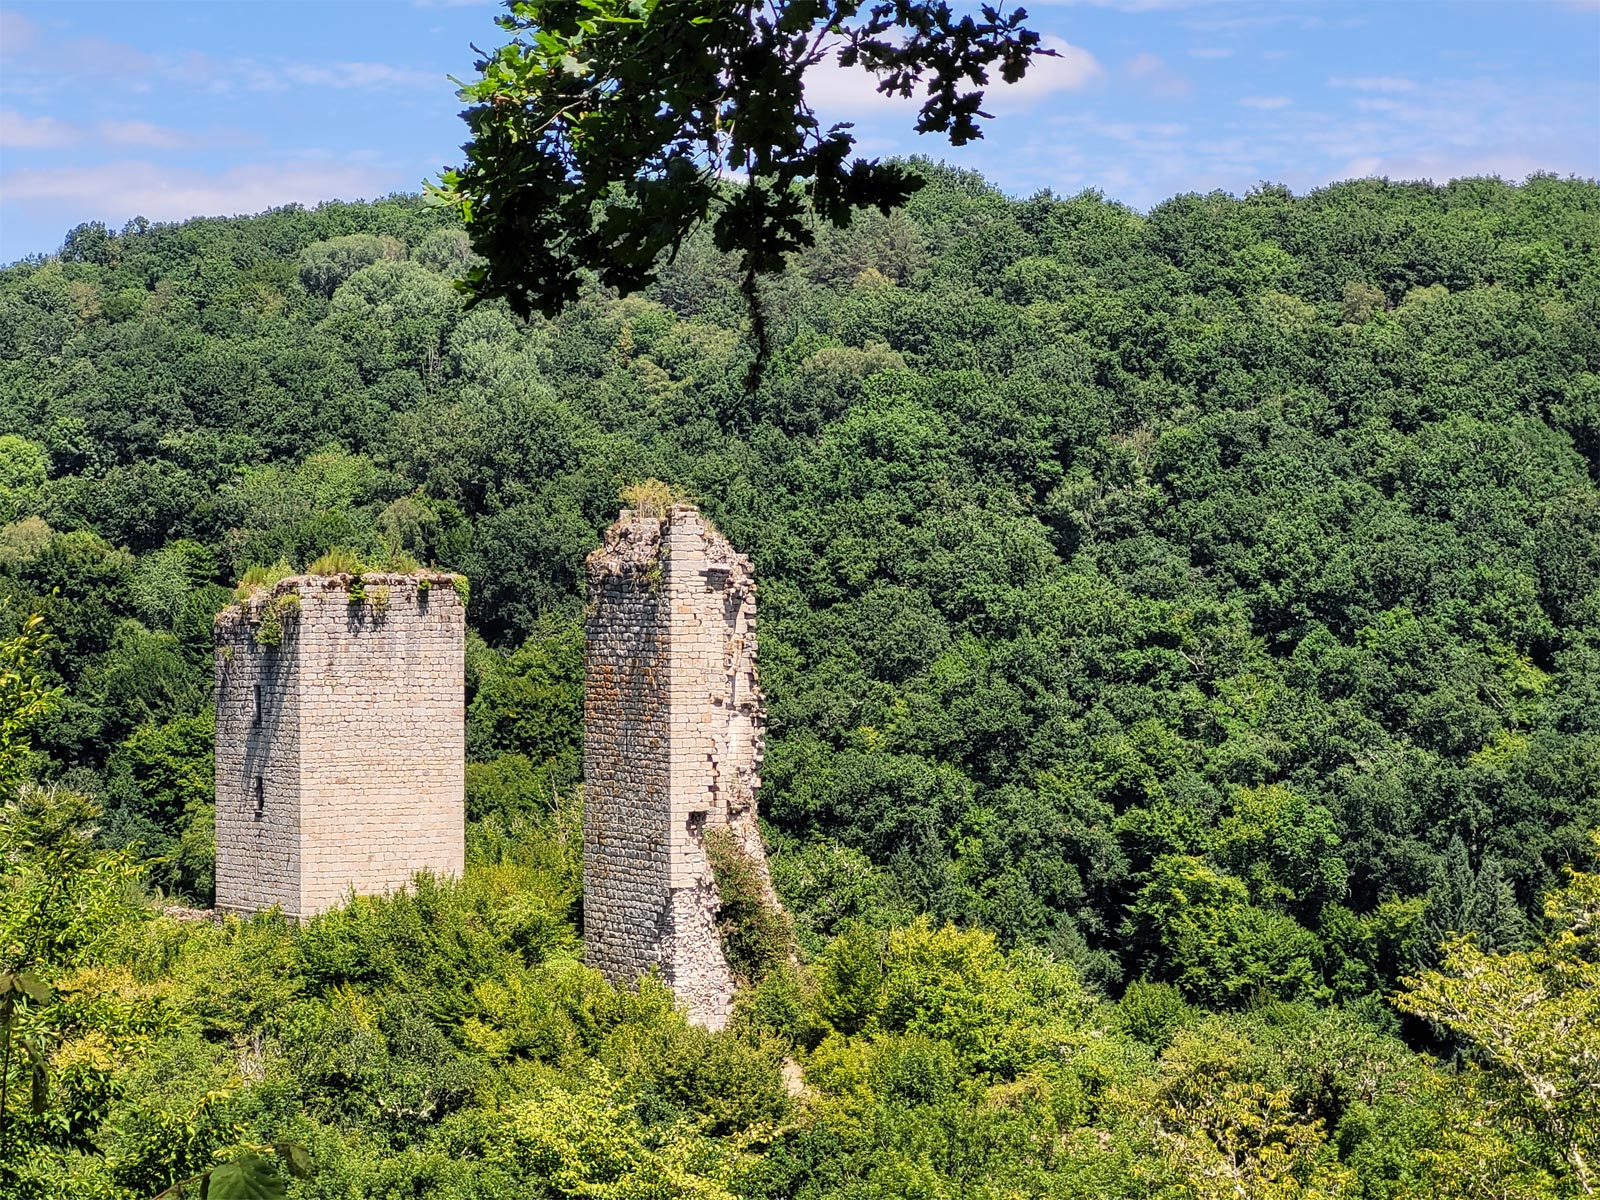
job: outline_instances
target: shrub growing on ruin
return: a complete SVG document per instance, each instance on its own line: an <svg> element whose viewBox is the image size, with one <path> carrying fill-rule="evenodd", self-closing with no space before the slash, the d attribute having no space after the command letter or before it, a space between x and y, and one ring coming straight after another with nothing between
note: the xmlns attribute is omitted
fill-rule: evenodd
<svg viewBox="0 0 1600 1200"><path fill-rule="evenodd" d="M307 573L313 575L361 574L366 568L359 556L354 551L341 547L334 547L313 561L307 568Z"/></svg>
<svg viewBox="0 0 1600 1200"><path fill-rule="evenodd" d="M283 579L295 573L293 566L286 560L281 558L271 565L256 564L247 568L235 590L235 600L246 600L253 591L268 589Z"/></svg>
<svg viewBox="0 0 1600 1200"><path fill-rule="evenodd" d="M793 922L782 908L772 903L758 873L757 865L728 830L715 829L707 831L705 844L719 896L718 931L726 959L737 977L747 982L760 981L770 970L789 960L794 942Z"/></svg>
<svg viewBox="0 0 1600 1200"><path fill-rule="evenodd" d="M674 504L687 502L689 498L686 492L658 479L650 478L622 488L619 495L625 505L644 517L664 518Z"/></svg>

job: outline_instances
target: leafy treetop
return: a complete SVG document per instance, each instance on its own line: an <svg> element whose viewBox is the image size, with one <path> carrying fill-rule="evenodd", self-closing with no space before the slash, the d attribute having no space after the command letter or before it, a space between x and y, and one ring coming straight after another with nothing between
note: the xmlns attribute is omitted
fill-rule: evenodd
<svg viewBox="0 0 1600 1200"><path fill-rule="evenodd" d="M583 269L626 294L646 286L694 228L710 217L717 248L737 254L762 358L766 339L755 291L757 276L781 271L789 253L814 244L813 217L844 227L856 209L874 207L886 214L904 202L921 183L904 165L848 158L856 141L847 123L823 127L806 95L807 74L828 60L874 73L882 93L908 97L925 84L916 130L944 133L957 145L982 136L977 120L992 68L1009 84L1021 79L1034 55L1051 54L1023 24L1027 12L983 5L980 18L955 15L947 3L883 0L863 13L860 0L510 0L498 21L515 38L476 64L481 79L462 87L471 134L464 167L445 172L435 192L458 209L482 262L469 271L463 284L476 298L504 297L517 312L554 314L576 297Z"/></svg>

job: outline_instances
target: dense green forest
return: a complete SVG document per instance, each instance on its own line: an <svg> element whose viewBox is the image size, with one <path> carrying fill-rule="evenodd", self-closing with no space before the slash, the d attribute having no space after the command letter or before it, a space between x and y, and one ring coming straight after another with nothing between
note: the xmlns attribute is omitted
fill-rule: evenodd
<svg viewBox="0 0 1600 1200"><path fill-rule="evenodd" d="M294 1197L834 1198L1567 1196L1600 1189L1600 674L1600 186L1549 177L1191 195L1140 214L1093 194L1010 200L976 177L920 163L930 182L900 214L830 230L765 292L775 356L753 396L739 274L700 237L645 295L620 301L593 287L559 319L522 321L496 302L465 310L454 284L472 265L465 233L414 197L171 225L79 226L54 256L0 270L0 602L0 1190L21 1197L145 1198L224 1159L272 1163L274 1138L306 1146L317 1172L288 1184ZM650 477L688 492L756 564L770 729L761 805L798 956L752 972L729 1032L688 1028L657 983L615 992L580 964L582 564L629 485ZM270 917L211 925L162 912L211 896L211 622L249 566L306 563L337 547L376 563L401 553L469 576L467 876L335 910L297 928Z"/></svg>

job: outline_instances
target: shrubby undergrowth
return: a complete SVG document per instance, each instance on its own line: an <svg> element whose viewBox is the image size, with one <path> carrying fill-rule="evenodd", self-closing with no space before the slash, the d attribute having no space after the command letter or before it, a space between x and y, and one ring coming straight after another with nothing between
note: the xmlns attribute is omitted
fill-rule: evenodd
<svg viewBox="0 0 1600 1200"><path fill-rule="evenodd" d="M23 1003L17 1025L46 1056L49 1095L35 1107L9 1100L0 1175L18 1197L147 1197L182 1178L273 1144L303 1147L316 1170L288 1190L295 1197L1002 1197L1572 1195L1596 1149L1593 1064L1600 1021L1600 970L1592 941L1600 874L1579 875L1550 901L1557 935L1533 953L1485 957L1469 940L1402 995L1402 1006L1459 1030L1466 1059L1452 1067L1406 1048L1394 1014L1380 1004L1325 1006L1260 996L1242 1013L1205 1012L1171 983L1137 982L1113 1003L1065 963L1034 947L1004 951L991 933L917 921L887 931L852 922L810 964L777 963L741 994L732 1027L716 1034L688 1026L657 979L618 992L584 966L574 925L579 848L557 817L474 827L472 862L459 882L419 876L409 894L351 901L298 927L275 915L180 922L140 897L127 852L94 849L84 824L93 808L69 793L32 791L5 810L0 945L14 969L21 946L41 995ZM46 876L67 853L77 869L60 889ZM1502 983L1560 1013L1507 1002Z"/></svg>

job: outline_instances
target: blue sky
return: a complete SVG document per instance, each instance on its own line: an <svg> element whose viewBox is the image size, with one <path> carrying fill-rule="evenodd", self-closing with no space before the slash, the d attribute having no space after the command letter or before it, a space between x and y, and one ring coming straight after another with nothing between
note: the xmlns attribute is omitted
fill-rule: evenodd
<svg viewBox="0 0 1600 1200"><path fill-rule="evenodd" d="M1535 169L1600 177L1600 0L1261 2L1254 0L1082 0L1029 5L1033 24L1062 55L987 105L996 115L983 142L961 149L910 132L912 108L874 95L869 82L833 69L813 85L825 113L855 122L867 154L924 153L979 170L1011 193L1099 191L1142 209L1181 191L1241 191L1268 180L1300 190L1363 174L1441 180L1476 173L1520 179ZM411 191L457 156L464 130L448 74L470 74L473 42L489 47L500 37L490 0L202 0L104 3L0 1L0 262L55 249L73 224L98 218L115 227L138 214L157 220L261 210L271 205Z"/></svg>

